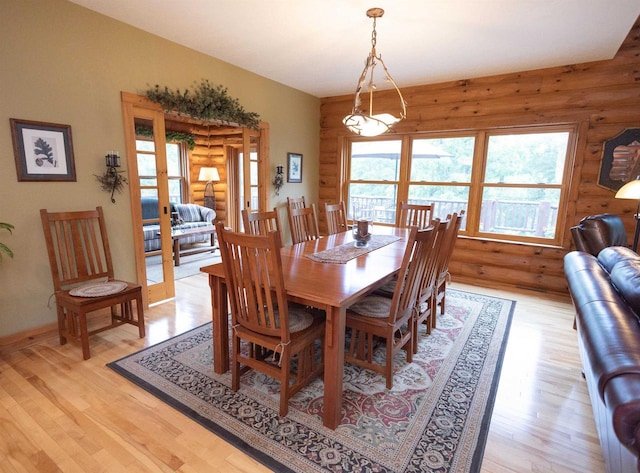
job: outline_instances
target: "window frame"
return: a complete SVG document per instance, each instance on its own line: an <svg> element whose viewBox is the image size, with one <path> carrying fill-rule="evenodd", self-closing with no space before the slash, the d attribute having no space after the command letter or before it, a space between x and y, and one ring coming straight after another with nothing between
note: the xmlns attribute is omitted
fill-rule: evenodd
<svg viewBox="0 0 640 473"><path fill-rule="evenodd" d="M356 183L397 184L396 206L403 201L408 202L409 189L410 185L467 186L469 190L464 225L460 232L461 236L486 240L561 247L566 227L566 209L568 205L572 171L575 162L579 128L578 123L562 123L558 124L530 125L461 130L395 134L376 137L349 137L345 140L344 151L345 159L342 194L350 201L349 191L350 185ZM530 184L486 183L485 178L489 140L491 136L522 134L554 133L563 132L568 133L562 180L557 184ZM510 188L531 188L558 189L560 193L556 220L555 233L553 238L495 233L480 231L480 223L483 193L485 188ZM471 174L469 182L410 181L412 148L413 140L445 138L458 138L460 137L474 137L475 141ZM399 181L367 181L351 180L351 162L352 144L356 142L374 142L386 140L401 140ZM396 207L396 224L400 211Z"/></svg>

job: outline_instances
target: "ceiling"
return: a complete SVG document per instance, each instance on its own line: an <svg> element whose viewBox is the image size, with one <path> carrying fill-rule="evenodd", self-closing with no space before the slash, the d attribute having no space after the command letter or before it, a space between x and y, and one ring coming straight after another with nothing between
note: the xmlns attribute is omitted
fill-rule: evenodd
<svg viewBox="0 0 640 473"><path fill-rule="evenodd" d="M371 48L372 20L366 17L366 9L380 6L386 12L377 22L377 48L399 88L558 66L613 58L640 13L640 0L367 0L110 0L71 0L72 2L317 97L352 94Z"/></svg>

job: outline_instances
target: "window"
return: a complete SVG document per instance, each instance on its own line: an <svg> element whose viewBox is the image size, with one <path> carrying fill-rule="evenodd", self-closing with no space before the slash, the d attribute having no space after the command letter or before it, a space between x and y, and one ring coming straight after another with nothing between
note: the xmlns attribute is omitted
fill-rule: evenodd
<svg viewBox="0 0 640 473"><path fill-rule="evenodd" d="M400 201L421 204L434 204L434 216L444 218L448 214L465 210L461 234L485 238L551 244L559 244L562 222L558 222L558 211L564 204L568 190L569 170L573 162L575 128L568 126L546 126L538 127L485 130L463 133L406 135L400 139L369 139L355 138L350 142L347 186L350 218L369 217L382 224L396 224L396 210Z"/></svg>
<svg viewBox="0 0 640 473"><path fill-rule="evenodd" d="M184 198L186 194L187 184L186 178L187 172L186 146L184 144L172 143L166 143L167 170L168 176L169 198L170 202L175 203L185 203ZM141 191L141 196L157 196L156 191L150 188L157 186L155 154L147 154L153 152L154 145L153 141L138 139L136 143L138 154L138 172L140 177ZM151 189L144 189L145 185Z"/></svg>

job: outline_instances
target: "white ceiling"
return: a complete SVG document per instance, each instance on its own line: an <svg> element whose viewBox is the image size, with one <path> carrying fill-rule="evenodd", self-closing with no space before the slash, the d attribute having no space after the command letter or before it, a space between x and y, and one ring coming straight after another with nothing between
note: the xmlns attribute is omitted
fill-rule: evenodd
<svg viewBox="0 0 640 473"><path fill-rule="evenodd" d="M404 87L579 63L612 58L640 14L640 0L366 0L189 0L70 0L73 2L144 30L318 97L352 94L371 48L372 21L365 14L368 8L381 6L386 12L377 22L377 50L400 88Z"/></svg>

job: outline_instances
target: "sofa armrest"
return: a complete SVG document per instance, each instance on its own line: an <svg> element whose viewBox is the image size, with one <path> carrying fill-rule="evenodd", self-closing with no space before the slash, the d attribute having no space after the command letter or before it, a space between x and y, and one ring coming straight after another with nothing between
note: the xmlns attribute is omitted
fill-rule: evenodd
<svg viewBox="0 0 640 473"><path fill-rule="evenodd" d="M216 211L212 209L202 206L199 208L202 220L203 221L208 222L213 224L215 220L216 215Z"/></svg>

